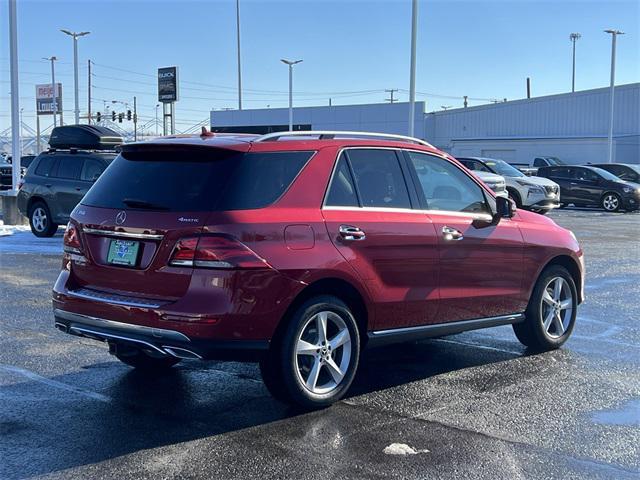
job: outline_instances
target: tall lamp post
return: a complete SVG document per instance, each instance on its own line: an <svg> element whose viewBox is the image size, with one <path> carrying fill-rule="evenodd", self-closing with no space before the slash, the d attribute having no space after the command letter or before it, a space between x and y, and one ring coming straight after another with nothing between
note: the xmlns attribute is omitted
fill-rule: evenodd
<svg viewBox="0 0 640 480"><path fill-rule="evenodd" d="M241 53L240 46L241 48L240 39L240 11L239 0L236 0L236 15L237 37L237 59L238 81L238 109L242 111L242 92L241 69Z"/></svg>
<svg viewBox="0 0 640 480"><path fill-rule="evenodd" d="M611 69L610 84L610 110L609 121L608 144L608 163L613 163L613 134L614 112L614 94L615 72L616 42L617 36L625 33L621 31L612 29L608 29L604 32L612 35Z"/></svg>
<svg viewBox="0 0 640 480"><path fill-rule="evenodd" d="M292 61L284 59L281 59L282 62L288 65L289 69L289 131L293 131L293 102L292 98L293 80L293 65L300 63L304 60L303 59Z"/></svg>
<svg viewBox="0 0 640 480"><path fill-rule="evenodd" d="M79 117L80 113L79 109L78 70L78 57L77 40L78 38L89 34L91 32L72 32L65 29L61 29L60 31L72 37L73 38L74 56L74 92L75 108L75 124L79 124Z"/></svg>
<svg viewBox="0 0 640 480"><path fill-rule="evenodd" d="M58 100L57 97L55 78L55 69L54 62L57 61L57 57L52 56L48 58L44 57L43 56L43 60L50 61L51 65L51 75L52 97L52 104L53 122L53 126L56 127L57 125Z"/></svg>
<svg viewBox="0 0 640 480"><path fill-rule="evenodd" d="M581 34L579 33L571 33L569 37L573 45L572 48L573 52L572 53L572 93L575 92L575 71L576 59L575 55L576 41L581 38Z"/></svg>
<svg viewBox="0 0 640 480"><path fill-rule="evenodd" d="M412 13L411 36L411 51L410 74L409 108L409 130L408 135L412 137L414 136L415 110L415 88L416 66L416 46L417 26L418 4L417 0L412 0Z"/></svg>

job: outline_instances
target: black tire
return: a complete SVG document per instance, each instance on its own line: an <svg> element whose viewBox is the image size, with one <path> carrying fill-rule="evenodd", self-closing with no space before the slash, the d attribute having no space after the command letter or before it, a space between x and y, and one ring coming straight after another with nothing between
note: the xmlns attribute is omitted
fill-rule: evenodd
<svg viewBox="0 0 640 480"><path fill-rule="evenodd" d="M33 234L36 236L41 238L54 236L58 228L58 225L52 221L51 213L45 202L37 201L30 206L28 214L30 227Z"/></svg>
<svg viewBox="0 0 640 480"><path fill-rule="evenodd" d="M356 373L360 351L360 340L357 322L347 305L337 297L326 295L310 298L298 308L289 319L281 338L274 341L271 352L259 365L266 386L276 399L305 408L315 409L329 406L342 398L348 390ZM321 313L325 314L327 327L327 343L322 347L322 337L316 328L317 318ZM312 345L317 346L318 350L311 354L300 354L296 352L299 339L305 339ZM349 342L330 350L330 341L338 338L338 332L348 333ZM332 374L331 364L345 369L343 375L338 382ZM306 387L303 375L307 375L308 381L315 369L319 372L315 377L316 381L312 382L313 388Z"/></svg>
<svg viewBox="0 0 640 480"><path fill-rule="evenodd" d="M116 358L127 365L142 371L159 371L168 369L177 364L181 361L181 359L169 356L165 357L151 357L144 352L138 349L115 354Z"/></svg>
<svg viewBox="0 0 640 480"><path fill-rule="evenodd" d="M574 280L570 274L564 267L557 265L552 265L543 270L533 290L525 315L525 320L520 323L513 324L513 329L518 340L526 346L538 351L545 351L559 348L570 336L574 328L577 310L577 291ZM559 316L563 331L560 331L553 314L554 319L550 323L549 328L545 328L544 321L548 314L555 311L543 298L546 288L558 278L563 279L562 293L570 294L570 300L571 312L559 310Z"/></svg>
<svg viewBox="0 0 640 480"><path fill-rule="evenodd" d="M515 203L517 208L522 209L522 201L519 193L516 190L509 188L507 190L509 198L511 198Z"/></svg>
<svg viewBox="0 0 640 480"><path fill-rule="evenodd" d="M622 206L622 201L621 197L617 193L611 192L607 192L602 196L600 204L603 209L609 212L615 212L619 211Z"/></svg>

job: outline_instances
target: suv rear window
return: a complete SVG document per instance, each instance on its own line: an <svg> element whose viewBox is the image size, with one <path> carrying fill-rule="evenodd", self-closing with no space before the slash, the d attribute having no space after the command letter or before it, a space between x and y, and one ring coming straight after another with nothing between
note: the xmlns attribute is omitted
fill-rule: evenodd
<svg viewBox="0 0 640 480"><path fill-rule="evenodd" d="M204 149L166 148L124 152L116 158L99 178L82 200L83 205L119 209L134 208L171 211L196 211L256 209L270 205L282 195L314 153L309 151L287 152L246 153L208 148Z"/></svg>

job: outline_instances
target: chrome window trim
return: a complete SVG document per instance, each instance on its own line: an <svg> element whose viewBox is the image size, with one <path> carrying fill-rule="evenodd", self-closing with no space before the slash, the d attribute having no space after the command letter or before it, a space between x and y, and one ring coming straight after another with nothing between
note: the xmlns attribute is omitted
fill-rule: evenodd
<svg viewBox="0 0 640 480"><path fill-rule="evenodd" d="M160 240L164 238L163 234L132 233L128 232L123 232L101 229L83 227L82 230L83 232L88 234L108 236L112 237L129 238L139 239Z"/></svg>
<svg viewBox="0 0 640 480"><path fill-rule="evenodd" d="M467 218L483 220L490 220L492 217L488 214L440 210L430 210L398 208L372 207L352 207L326 206L321 210L348 211L367 211L385 213L410 213L432 215L440 215L457 216Z"/></svg>

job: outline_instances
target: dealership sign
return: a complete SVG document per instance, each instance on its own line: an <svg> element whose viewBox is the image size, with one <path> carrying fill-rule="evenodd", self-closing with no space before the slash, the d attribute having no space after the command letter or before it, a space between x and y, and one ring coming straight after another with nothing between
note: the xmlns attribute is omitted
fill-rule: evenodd
<svg viewBox="0 0 640 480"><path fill-rule="evenodd" d="M36 111L38 115L51 115L54 111L54 101L52 84L41 84L36 86ZM56 113L62 113L62 83L56 83L55 108Z"/></svg>
<svg viewBox="0 0 640 480"><path fill-rule="evenodd" d="M168 103L178 101L178 74L177 67L172 67L158 68L158 102Z"/></svg>

